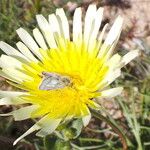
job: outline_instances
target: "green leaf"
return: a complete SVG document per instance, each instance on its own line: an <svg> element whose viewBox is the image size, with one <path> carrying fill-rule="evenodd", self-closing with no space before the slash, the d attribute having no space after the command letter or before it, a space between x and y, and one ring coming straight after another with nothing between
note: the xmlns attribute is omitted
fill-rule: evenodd
<svg viewBox="0 0 150 150"><path fill-rule="evenodd" d="M71 149L69 141L64 141L56 138L56 137L49 135L45 137L44 142L45 150L60 150L61 149L66 150L70 150Z"/></svg>
<svg viewBox="0 0 150 150"><path fill-rule="evenodd" d="M74 120L70 122L69 122L66 124L64 124L60 127L59 127L58 131L55 131L56 134L59 138L65 140L63 141L68 141L68 140L77 138L80 134L82 130L83 124L82 120L81 119L78 119Z"/></svg>
<svg viewBox="0 0 150 150"><path fill-rule="evenodd" d="M68 142L60 140L61 139L58 139L55 144L55 146L53 150L62 150L60 149L65 150L70 150L71 148L69 141Z"/></svg>
<svg viewBox="0 0 150 150"><path fill-rule="evenodd" d="M57 139L55 139L57 138L50 135L49 135L45 137L44 140L44 145L46 150L54 150L55 144Z"/></svg>
<svg viewBox="0 0 150 150"><path fill-rule="evenodd" d="M82 120L80 119L78 119L74 121L73 120L72 127L71 126L72 130L74 130L73 134L74 132L74 134L73 138L77 138L80 134L82 130L83 124Z"/></svg>

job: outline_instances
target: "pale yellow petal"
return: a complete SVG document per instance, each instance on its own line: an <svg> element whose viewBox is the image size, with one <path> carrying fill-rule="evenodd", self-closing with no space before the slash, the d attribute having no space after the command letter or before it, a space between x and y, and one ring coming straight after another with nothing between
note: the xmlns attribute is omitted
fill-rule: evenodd
<svg viewBox="0 0 150 150"><path fill-rule="evenodd" d="M82 15L81 17L82 13L81 8L77 8L74 13L73 20L73 40L76 44L76 42L80 42L81 44L82 40Z"/></svg>
<svg viewBox="0 0 150 150"><path fill-rule="evenodd" d="M39 125L35 124L22 135L14 141L13 145L15 145L22 139L33 132L40 129L41 127Z"/></svg>
<svg viewBox="0 0 150 150"><path fill-rule="evenodd" d="M104 43L107 45L111 45L118 37L120 35L123 23L123 18L119 16L118 16L115 21L108 34L106 38Z"/></svg>
<svg viewBox="0 0 150 150"><path fill-rule="evenodd" d="M119 66L122 67L126 65L131 61L137 57L137 55L138 57L140 53L139 50L135 50L128 52L124 57L123 55L121 62Z"/></svg>
<svg viewBox="0 0 150 150"><path fill-rule="evenodd" d="M20 98L16 98L6 97L5 98L1 98L0 101L0 105L15 105L24 104L28 102Z"/></svg>
<svg viewBox="0 0 150 150"><path fill-rule="evenodd" d="M89 115L87 115L83 117L82 118L83 124L85 128L89 123L91 119L91 114L89 110Z"/></svg>
<svg viewBox="0 0 150 150"><path fill-rule="evenodd" d="M94 22L94 18L96 14L96 5L92 4L94 5L89 5L89 6L86 13L85 17L84 28L84 41L87 45L88 44L90 36L91 36L91 33L93 29L92 26L93 28L93 22L94 24L93 20Z"/></svg>
<svg viewBox="0 0 150 150"><path fill-rule="evenodd" d="M102 91L100 97L103 98L112 98L118 95L120 95L123 89L122 87L116 87L118 88L114 88Z"/></svg>
<svg viewBox="0 0 150 150"><path fill-rule="evenodd" d="M16 56L26 59L24 55L23 55L17 50L12 47L6 43L2 41L0 41L0 47L7 55Z"/></svg>
<svg viewBox="0 0 150 150"><path fill-rule="evenodd" d="M44 126L40 131L36 133L37 136L44 137L49 134L53 133L56 129L60 123L62 119L48 119L46 125L44 125Z"/></svg>
<svg viewBox="0 0 150 150"><path fill-rule="evenodd" d="M16 43L17 48L19 49L21 53L25 56L31 61L38 62L38 61L33 55L30 51L23 43L19 41L20 42Z"/></svg>
<svg viewBox="0 0 150 150"><path fill-rule="evenodd" d="M16 30L18 35L19 35L20 38L32 52L40 59L42 59L42 57L39 51L39 46L37 44L28 32L22 28L20 28Z"/></svg>
<svg viewBox="0 0 150 150"><path fill-rule="evenodd" d="M61 26L63 33L65 39L70 39L69 29L69 25L68 20L63 9L64 8L58 8L60 9L56 9L56 14L58 18L59 24Z"/></svg>
<svg viewBox="0 0 150 150"><path fill-rule="evenodd" d="M0 114L0 116L11 116L12 115L15 121L25 120L26 119L31 118L31 114L40 107L37 105L30 105L32 106L28 106L18 109L19 110L15 110L9 113L4 114Z"/></svg>
<svg viewBox="0 0 150 150"><path fill-rule="evenodd" d="M106 24L105 25L102 30L98 37L98 42L102 43L102 41L104 37L104 35L108 27L108 23Z"/></svg>
<svg viewBox="0 0 150 150"><path fill-rule="evenodd" d="M43 15L36 15L36 18L39 26L48 44L50 48L57 48L57 44L56 44L52 30L50 27L49 23L48 22Z"/></svg>
<svg viewBox="0 0 150 150"><path fill-rule="evenodd" d="M101 25L103 14L103 8L99 8L97 11L95 16L93 17L95 17L94 20L95 20L94 27L92 33L90 37L91 44L92 44L92 40L95 40L96 39ZM106 28L106 27L105 26L105 28Z"/></svg>
<svg viewBox="0 0 150 150"><path fill-rule="evenodd" d="M14 78L15 79L19 80L17 81L21 81L26 80L24 81L28 80L32 80L34 78L24 73L13 68L3 68L2 71L7 75Z"/></svg>
<svg viewBox="0 0 150 150"><path fill-rule="evenodd" d="M62 35L62 31L60 31L60 28L58 20L55 14L51 14L47 17L49 17L49 23L51 28L53 32L54 33L58 33L59 37L60 36Z"/></svg>
<svg viewBox="0 0 150 150"><path fill-rule="evenodd" d="M0 91L0 98L7 97L17 97L23 95L27 95L29 93L25 92L21 92L11 91Z"/></svg>
<svg viewBox="0 0 150 150"><path fill-rule="evenodd" d="M19 79L19 78L15 76L11 76L11 73L10 76L8 72L7 74L3 68L1 71L0 69L0 76L1 76L11 81L18 83L22 82L22 79Z"/></svg>
<svg viewBox="0 0 150 150"><path fill-rule="evenodd" d="M47 50L48 48L46 44L42 34L41 33L38 28L36 28L33 30L33 34L36 41L43 50Z"/></svg>
<svg viewBox="0 0 150 150"><path fill-rule="evenodd" d="M3 68L21 68L22 67L22 63L16 59L10 56L4 55L2 54L0 58L0 67Z"/></svg>

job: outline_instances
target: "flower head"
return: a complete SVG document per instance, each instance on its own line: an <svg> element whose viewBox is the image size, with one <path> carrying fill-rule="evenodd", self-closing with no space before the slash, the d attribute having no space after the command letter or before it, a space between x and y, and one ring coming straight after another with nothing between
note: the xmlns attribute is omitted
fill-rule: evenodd
<svg viewBox="0 0 150 150"><path fill-rule="evenodd" d="M15 120L22 120L30 118L40 118L38 122L34 125L25 133L14 142L15 145L22 138L36 130L41 130L37 132L37 136L44 136L53 132L59 125L63 121L73 118L82 118L84 126L87 125L91 117L89 108L98 109L99 105L93 100L98 97L114 97L122 91L122 87L104 90L107 86L120 76L120 69L138 55L138 51L136 50L130 52L123 57L118 54L112 55L115 46L119 38L122 26L123 20L120 16L117 18L109 32L106 36L104 43L103 40L108 24L105 25L100 33L99 32L103 14L103 8L96 9L96 5L90 5L86 13L83 25L82 24L82 15L81 8L77 8L74 13L73 20L73 31L71 39L69 24L63 9L57 9L55 14L50 14L48 21L41 15L37 15L36 17L40 30L36 27L33 31L33 38L28 32L21 28L16 31L21 40L16 44L18 51L4 42L0 42L0 48L8 55L1 55L0 60L0 75L8 79L8 82L14 86L24 90L21 92L15 92L0 91L0 105L10 105L31 104L6 114L1 114L1 116L6 116L13 115Z"/></svg>

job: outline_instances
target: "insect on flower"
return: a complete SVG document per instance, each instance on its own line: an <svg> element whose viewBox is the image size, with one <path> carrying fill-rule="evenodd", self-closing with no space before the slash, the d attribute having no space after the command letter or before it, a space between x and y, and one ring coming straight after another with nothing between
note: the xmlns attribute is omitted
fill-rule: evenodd
<svg viewBox="0 0 150 150"><path fill-rule="evenodd" d="M70 81L69 77L60 75L55 73L42 72L43 78L43 79L39 87L40 90L53 90L63 88L66 86L70 86L71 85L71 81Z"/></svg>
<svg viewBox="0 0 150 150"><path fill-rule="evenodd" d="M118 41L121 32L123 21L122 17L118 16L107 35L106 32L108 24L103 27L102 31L99 31L101 25L103 13L103 8L96 8L96 5L90 5L87 10L85 17L82 17L82 12L81 8L77 8L74 13L73 20L73 32L72 30L73 40L70 39L70 29L68 20L63 9L61 8L56 10L56 13L48 15L48 21L41 15L36 16L39 28L35 28L33 31L33 37L26 31L22 28L17 29L17 33L21 40L16 44L17 50L4 42L0 41L0 48L7 54L2 54L0 58L0 75L8 80L10 84L24 91L0 91L0 105L12 105L29 104L17 110L15 110L6 114L0 114L2 116L13 116L14 120L24 120L30 118L37 118L37 122L14 142L14 145L20 140L32 132L37 131L36 135L43 137L54 132L61 123L69 119L76 118L82 119L84 127L89 123L91 116L89 108L96 109L100 109L100 105L96 103L95 98L108 97L113 97L121 93L123 87L119 87L108 89L109 85L117 78L121 75L121 68L133 59L138 56L139 52L138 50L132 50L122 57L117 53L113 55L114 49ZM107 38L103 38L105 34Z"/></svg>

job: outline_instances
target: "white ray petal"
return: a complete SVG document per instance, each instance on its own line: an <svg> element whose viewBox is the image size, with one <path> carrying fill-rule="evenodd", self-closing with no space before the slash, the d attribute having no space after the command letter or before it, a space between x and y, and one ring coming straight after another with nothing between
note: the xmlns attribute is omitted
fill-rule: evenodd
<svg viewBox="0 0 150 150"><path fill-rule="evenodd" d="M102 45L99 52L98 57L100 58L104 58L105 56L105 61L107 61L112 55L117 43L118 39L116 39L116 40L112 45L108 45L102 44ZM118 38L119 38L119 37L118 36Z"/></svg>
<svg viewBox="0 0 150 150"><path fill-rule="evenodd" d="M33 34L35 39L39 45L42 49L47 50L48 49L44 40L43 36L39 30L40 29L36 28L33 30Z"/></svg>
<svg viewBox="0 0 150 150"><path fill-rule="evenodd" d="M105 24L105 25L102 30L100 34L98 36L98 48L97 46L98 50L98 57L101 57L101 53L100 52L102 44L106 30L108 26L108 24Z"/></svg>
<svg viewBox="0 0 150 150"><path fill-rule="evenodd" d="M49 116L47 115L45 116L41 119L34 125L22 135L17 139L15 141L13 144L14 145L18 144L16 143L18 142L25 137L33 132L45 127L49 125L48 124Z"/></svg>
<svg viewBox="0 0 150 150"><path fill-rule="evenodd" d="M121 70L119 69L117 69L113 71L109 71L106 76L103 80L103 81L99 83L95 89L93 89L93 91L107 87L109 85L117 78L121 75Z"/></svg>
<svg viewBox="0 0 150 150"><path fill-rule="evenodd" d="M82 109L80 110L83 117L82 116L82 121L84 126L87 126L91 118L91 114L88 107L85 105L84 106L84 110ZM86 116L85 114L86 111Z"/></svg>
<svg viewBox="0 0 150 150"><path fill-rule="evenodd" d="M35 134L38 136L43 137L49 134L50 134L55 131L59 124L60 124L61 120L62 119L49 119L46 124L40 131Z"/></svg>
<svg viewBox="0 0 150 150"><path fill-rule="evenodd" d="M119 69L115 69L117 70L111 71L109 72L105 79L105 80L108 84L109 85L110 84L117 78L121 75L121 70Z"/></svg>
<svg viewBox="0 0 150 150"><path fill-rule="evenodd" d="M100 98L101 97L102 98L112 98L118 95L120 95L123 89L123 87L116 87L118 88L114 88L102 91L101 94Z"/></svg>
<svg viewBox="0 0 150 150"><path fill-rule="evenodd" d="M81 8L77 8L74 13L73 20L73 40L74 42L78 42L78 41L82 40L82 12Z"/></svg>
<svg viewBox="0 0 150 150"><path fill-rule="evenodd" d="M0 105L15 105L28 103L28 102L20 98L15 98L17 97L13 98L9 97L3 97L5 98L1 98L0 101Z"/></svg>
<svg viewBox="0 0 150 150"><path fill-rule="evenodd" d="M57 48L57 47L54 37L52 30L50 27L49 23L48 22L43 15L36 15L36 18L39 26L48 44L50 48Z"/></svg>
<svg viewBox="0 0 150 150"><path fill-rule="evenodd" d="M101 25L101 22L102 22L102 17L103 17L103 8L99 8L96 13L94 20L95 19L95 25L94 25L94 28L90 37L91 42L92 40L95 40L97 37L99 31L99 29ZM92 43L92 42L91 43Z"/></svg>
<svg viewBox="0 0 150 150"><path fill-rule="evenodd" d="M40 53L39 48L37 44L28 32L22 28L20 28L16 30L18 35L19 35L20 38L32 52L40 59L42 59L42 55Z"/></svg>
<svg viewBox="0 0 150 150"><path fill-rule="evenodd" d="M104 35L106 31L106 30L108 27L108 23L106 24L105 25L102 30L98 37L98 40L101 44L104 37Z"/></svg>
<svg viewBox="0 0 150 150"><path fill-rule="evenodd" d="M85 128L89 123L91 119L91 113L89 111L89 115L87 115L83 117L82 118L83 124Z"/></svg>
<svg viewBox="0 0 150 150"><path fill-rule="evenodd" d="M118 37L111 46L110 49L109 47L107 51L106 49L106 52L104 56L106 57L106 61L111 57L118 42L119 38L119 35Z"/></svg>
<svg viewBox="0 0 150 150"><path fill-rule="evenodd" d="M107 36L106 37L106 38L103 44L100 49L98 57L104 57L104 55L107 55L107 59L108 58L111 56L114 49L119 39L122 27L123 22L123 18L119 16L118 16L110 30Z"/></svg>
<svg viewBox="0 0 150 150"><path fill-rule="evenodd" d="M30 51L23 43L19 41L16 45L17 47L20 51L21 53L22 51L22 54L28 58L30 60L35 62L39 62L38 61L33 55Z"/></svg>
<svg viewBox="0 0 150 150"><path fill-rule="evenodd" d="M53 32L54 33L58 33L58 35L61 35L60 28L57 18L55 14L51 14L47 17L49 17L49 23L51 28Z"/></svg>
<svg viewBox="0 0 150 150"><path fill-rule="evenodd" d="M119 16L118 16L115 21L108 34L104 43L106 45L112 45L113 42L117 39L121 32L123 22L123 18Z"/></svg>
<svg viewBox="0 0 150 150"><path fill-rule="evenodd" d="M0 47L7 55L18 56L24 59L26 59L24 55L23 55L17 50L12 47L6 43L2 41L0 41Z"/></svg>
<svg viewBox="0 0 150 150"><path fill-rule="evenodd" d="M2 71L9 76L15 78L16 80L16 77L18 81L29 80L31 80L34 79L30 76L24 73L13 68L3 68Z"/></svg>
<svg viewBox="0 0 150 150"><path fill-rule="evenodd" d="M14 58L10 56L4 55L2 54L0 58L0 67L3 68L9 68L13 67L14 68L21 68L22 64L21 62Z"/></svg>
<svg viewBox="0 0 150 150"><path fill-rule="evenodd" d="M112 56L106 63L106 65L110 66L109 67L109 70L113 71L114 70L118 67L118 64L120 64L121 58L122 57L118 54L116 54Z"/></svg>
<svg viewBox="0 0 150 150"><path fill-rule="evenodd" d="M27 92L23 92L9 91L0 91L0 98L7 97L17 97L23 95L28 95L28 93Z"/></svg>
<svg viewBox="0 0 150 150"><path fill-rule="evenodd" d="M63 9L64 8L58 8L60 9L56 9L56 14L58 18L59 24L62 28L63 34L65 38L66 39L70 39L69 30L69 25L68 20Z"/></svg>
<svg viewBox="0 0 150 150"><path fill-rule="evenodd" d="M101 24L103 13L103 8L99 8L96 13L94 17L94 21L93 19L94 23L94 25L90 27L92 28L90 30L91 32L89 36L88 51L93 53L93 49L94 41L97 41L97 36L99 32L99 29Z"/></svg>
<svg viewBox="0 0 150 150"><path fill-rule="evenodd" d="M92 28L92 23L93 25L94 18L96 14L96 5L89 5L89 6L86 13L85 17L84 28L84 42L87 43L88 43L90 36Z"/></svg>
<svg viewBox="0 0 150 150"><path fill-rule="evenodd" d="M0 76L4 77L5 78L14 82L18 83L22 82L22 79L17 77L18 76L12 76L8 73L5 73L5 70L3 69L1 70L0 71Z"/></svg>
<svg viewBox="0 0 150 150"><path fill-rule="evenodd" d="M28 106L18 109L19 110L15 110L9 113L4 114L0 114L0 116L11 116L12 115L15 121L24 120L30 118L32 113L40 107L37 105L30 105L32 106Z"/></svg>
<svg viewBox="0 0 150 150"><path fill-rule="evenodd" d="M124 57L123 55L120 65L120 67L122 67L129 63L131 61L138 56L139 56L140 52L139 50L135 50L128 52Z"/></svg>
<svg viewBox="0 0 150 150"><path fill-rule="evenodd" d="M41 127L39 125L35 124L33 126L22 135L14 141L13 145L15 145L22 139L33 132L40 129Z"/></svg>

